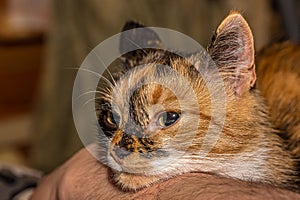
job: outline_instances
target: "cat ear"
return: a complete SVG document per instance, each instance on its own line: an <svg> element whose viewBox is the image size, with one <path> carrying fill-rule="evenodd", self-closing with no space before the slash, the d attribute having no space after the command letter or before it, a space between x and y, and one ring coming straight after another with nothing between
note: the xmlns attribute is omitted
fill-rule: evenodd
<svg viewBox="0 0 300 200"><path fill-rule="evenodd" d="M120 45L119 50L121 54L123 54L129 51L132 51L139 48L147 46L147 47L152 48L157 48L161 47L161 41L159 37L156 32L138 23L132 21L128 21L124 26L120 37ZM129 32L126 30L132 30L130 29L136 29L134 30ZM142 29L137 29L139 28L144 28Z"/></svg>
<svg viewBox="0 0 300 200"><path fill-rule="evenodd" d="M249 27L246 21L242 16L242 15L236 12L232 12L231 14L224 19L217 29L215 34L208 48L208 52L220 70L221 74L224 74L225 80L228 80L232 87L236 96L241 97L244 93L248 92L250 88L254 85L256 78L254 60L254 47L253 36Z"/></svg>

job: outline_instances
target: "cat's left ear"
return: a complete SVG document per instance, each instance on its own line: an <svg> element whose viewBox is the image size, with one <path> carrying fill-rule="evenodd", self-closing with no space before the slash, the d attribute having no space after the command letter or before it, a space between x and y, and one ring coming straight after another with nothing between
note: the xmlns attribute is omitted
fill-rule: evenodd
<svg viewBox="0 0 300 200"><path fill-rule="evenodd" d="M256 78L254 60L254 47L253 36L251 31L245 19L237 12L232 12L229 16L224 19L217 29L215 34L208 48L208 52L218 67L221 73L229 83L232 87L236 96L240 97L247 92L254 85Z"/></svg>
<svg viewBox="0 0 300 200"><path fill-rule="evenodd" d="M161 47L161 41L157 33L149 28L146 27L138 23L133 21L129 21L124 25L120 38L120 45L119 50L121 54L123 54L129 51L131 51L135 49L139 49L146 46L150 48L157 48ZM130 32L126 31L131 29L135 29L132 31L128 31Z"/></svg>

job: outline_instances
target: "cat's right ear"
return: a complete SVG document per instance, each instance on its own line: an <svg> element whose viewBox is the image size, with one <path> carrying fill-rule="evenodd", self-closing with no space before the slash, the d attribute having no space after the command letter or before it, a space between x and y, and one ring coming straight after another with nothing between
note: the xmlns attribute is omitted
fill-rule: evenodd
<svg viewBox="0 0 300 200"><path fill-rule="evenodd" d="M161 41L157 33L149 28L146 27L136 22L132 21L128 21L124 26L120 37L120 43L119 50L121 54L126 54L122 56L132 56L131 54L126 52L131 52L134 50L141 49L141 48L146 46L149 48L157 48L161 47ZM131 29L135 29L131 31L129 31Z"/></svg>

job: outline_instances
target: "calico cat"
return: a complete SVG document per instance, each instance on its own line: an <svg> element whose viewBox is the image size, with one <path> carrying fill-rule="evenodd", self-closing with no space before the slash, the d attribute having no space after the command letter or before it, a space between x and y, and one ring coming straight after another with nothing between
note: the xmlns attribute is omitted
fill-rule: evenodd
<svg viewBox="0 0 300 200"><path fill-rule="evenodd" d="M297 188L297 164L295 159L299 154L299 87L294 86L299 83L299 74L290 74L292 82L285 85L284 70L295 70L291 60L287 69L283 68L285 65L281 59L275 61L282 62L282 68L272 61L272 52L266 51L269 60L262 57L258 63L259 80L257 85L268 100L271 110L270 115L265 101L258 90L254 87L256 80L253 37L250 29L244 18L237 12L232 12L218 27L207 50L217 67L217 71L206 66L207 73L203 74L198 73L199 68L203 69L205 64L201 63L201 51L184 58L174 53L158 49L162 44L157 34L149 29L147 35L126 35L136 44L143 42L153 44L153 48L133 51L122 55L120 69L107 86L99 85L102 94L97 98L96 109L100 126L104 133L99 140L99 160L113 169L113 181L124 190L137 190L149 186L155 182L188 172L206 172L241 180L271 184L281 187L293 189ZM219 124L212 116L212 96L207 86L207 82L213 83L215 72L222 77L223 85L213 84L213 93L218 94L221 90L225 91L226 99L226 105L216 105L226 110L224 125ZM219 132L219 138L211 150L204 157L199 153L211 123L212 131ZM123 30L141 27L139 24L131 22L126 24ZM120 52L128 40L121 35ZM283 58L289 53L283 49L281 54L275 50ZM282 132L286 132L286 137L281 138L278 129ZM278 72L279 79L270 77ZM286 142L289 138L296 139L295 142ZM191 130L197 130L193 136ZM279 87L280 82L284 85Z"/></svg>

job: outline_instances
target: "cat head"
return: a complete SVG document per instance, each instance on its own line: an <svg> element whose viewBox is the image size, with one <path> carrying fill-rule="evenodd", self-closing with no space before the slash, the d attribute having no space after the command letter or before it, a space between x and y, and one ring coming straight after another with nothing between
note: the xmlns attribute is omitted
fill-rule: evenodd
<svg viewBox="0 0 300 200"><path fill-rule="evenodd" d="M254 60L254 49L252 33L247 23L239 13L232 13L219 25L207 50L218 69L210 69L210 63L202 63L203 51L184 57L160 48L164 45L156 32L137 23L131 22L126 24L121 35L120 52L123 53L135 46L139 47L147 43L150 48L137 50L126 53L120 58L121 62L122 74L114 78L109 87L104 88L104 94L99 97L100 100L96 106L98 113L99 123L104 133L100 138L100 159L115 170L135 174L152 175L174 173L179 169L183 170L185 165L189 165L201 148L206 133L210 127L211 122L216 127L220 126L218 130L224 128L212 118L212 98L211 91L207 86L207 82L213 82L217 72L225 83L222 85L215 84L212 89L217 94L223 89L228 100L226 107L232 120L237 117L239 103L249 96L250 90L255 81ZM220 139L212 151L227 151ZM207 70L205 75L199 73L199 68ZM231 148L232 152L239 148L238 143L236 147L225 147ZM133 28L138 28L131 32L125 31ZM225 105L216 105L223 109ZM224 138L230 140L229 136Z"/></svg>

